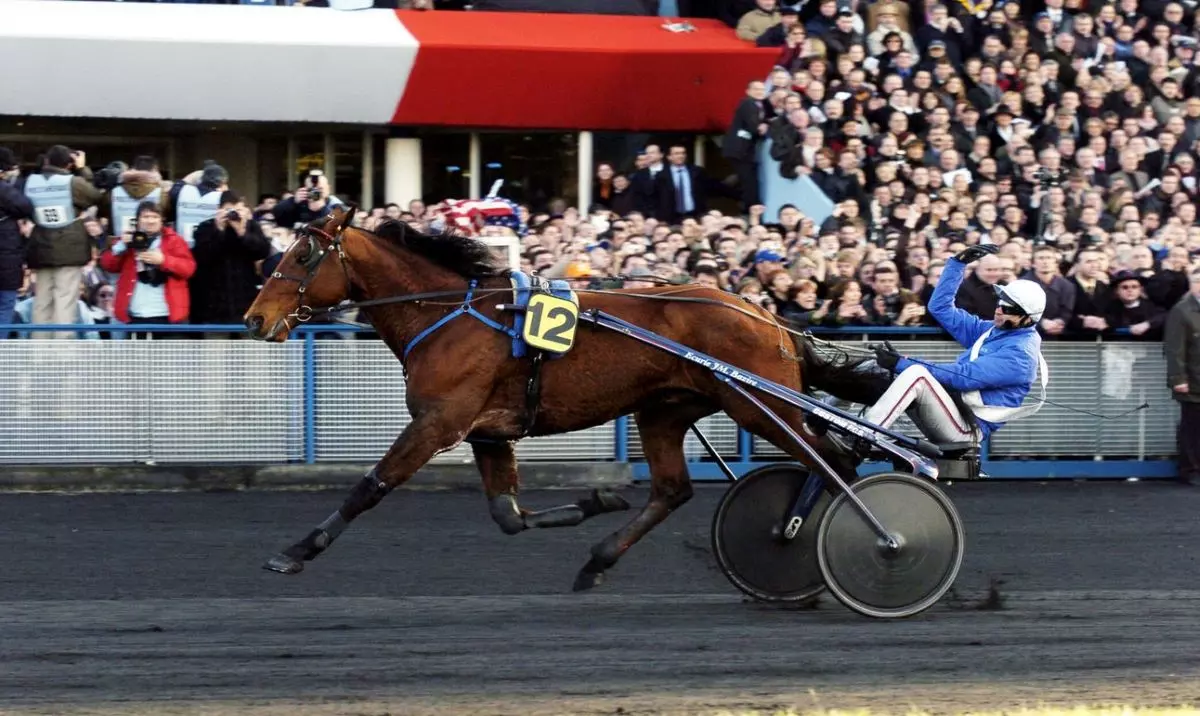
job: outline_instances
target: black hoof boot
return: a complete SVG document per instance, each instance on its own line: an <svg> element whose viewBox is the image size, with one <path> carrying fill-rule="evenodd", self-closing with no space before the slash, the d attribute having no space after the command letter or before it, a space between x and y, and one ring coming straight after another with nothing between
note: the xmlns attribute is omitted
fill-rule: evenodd
<svg viewBox="0 0 1200 716"><path fill-rule="evenodd" d="M580 500L577 504L584 512L585 518L601 514L619 511L624 511L630 509L630 504L623 498L615 493L594 489L589 497Z"/></svg>
<svg viewBox="0 0 1200 716"><path fill-rule="evenodd" d="M281 553L273 556L266 561L263 565L263 569L283 574L296 574L301 572L304 568L303 562L287 555Z"/></svg>
<svg viewBox="0 0 1200 716"><path fill-rule="evenodd" d="M321 527L310 532L304 539L272 557L264 565L264 569L285 574L295 574L300 572L304 569L303 562L313 560L324 551L332 541L333 537Z"/></svg>
<svg viewBox="0 0 1200 716"><path fill-rule="evenodd" d="M595 587L603 583L604 579L604 569L594 558L584 566L577 575L573 585L572 591L577 592L585 591Z"/></svg>

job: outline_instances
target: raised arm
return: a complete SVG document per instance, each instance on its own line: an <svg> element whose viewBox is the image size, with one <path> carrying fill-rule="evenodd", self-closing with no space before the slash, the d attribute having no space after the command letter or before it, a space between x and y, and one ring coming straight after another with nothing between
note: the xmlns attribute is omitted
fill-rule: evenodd
<svg viewBox="0 0 1200 716"><path fill-rule="evenodd" d="M996 252L996 246L974 246L947 260L942 274L932 294L927 308L929 312L954 339L965 347L972 345L992 324L955 306L955 297L964 277L966 265L984 255Z"/></svg>

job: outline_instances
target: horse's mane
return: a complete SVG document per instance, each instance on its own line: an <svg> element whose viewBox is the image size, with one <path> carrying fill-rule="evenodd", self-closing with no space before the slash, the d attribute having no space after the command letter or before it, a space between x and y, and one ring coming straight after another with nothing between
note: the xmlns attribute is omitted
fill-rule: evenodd
<svg viewBox="0 0 1200 716"><path fill-rule="evenodd" d="M503 269L498 266L489 246L475 239L457 234L448 229L439 234L427 234L411 228L407 223L391 219L379 223L374 232L362 230L381 239L392 246L413 252L448 270L467 278L487 277L500 274Z"/></svg>

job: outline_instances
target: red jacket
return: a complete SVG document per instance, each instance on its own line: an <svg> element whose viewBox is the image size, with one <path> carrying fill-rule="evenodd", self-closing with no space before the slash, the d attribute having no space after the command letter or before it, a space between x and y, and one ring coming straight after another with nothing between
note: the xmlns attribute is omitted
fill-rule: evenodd
<svg viewBox="0 0 1200 716"><path fill-rule="evenodd" d="M190 297L188 281L195 271L196 264L192 254L185 241L169 227L163 227L161 234L160 249L164 256L160 269L167 273L164 289L169 312L168 319L171 323L186 322L190 311ZM128 311L137 281L137 263L134 252L128 248L120 254L113 255L110 246L100 255L100 267L106 271L119 274L114 305L116 316L122 322L127 323L131 320Z"/></svg>

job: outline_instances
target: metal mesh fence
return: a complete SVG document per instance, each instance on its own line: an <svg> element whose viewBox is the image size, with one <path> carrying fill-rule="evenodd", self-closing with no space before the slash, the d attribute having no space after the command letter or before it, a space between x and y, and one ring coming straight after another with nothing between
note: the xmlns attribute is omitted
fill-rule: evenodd
<svg viewBox="0 0 1200 716"><path fill-rule="evenodd" d="M36 339L0 341L0 464L112 464L155 461L165 463L271 463L304 461L307 439L318 462L373 462L383 455L410 420L405 403L405 382L400 364L381 341L314 341L312 404L306 402L305 342L291 341L281 345L242 341L61 341ZM1044 343L1050 373L1049 400L1110 416L1146 400L1152 407L1118 420L1102 420L1048 404L1036 415L1010 424L991 441L992 457L1149 458L1173 456L1178 408L1167 392L1161 345L1156 343ZM576 433L525 440L516 445L521 460L614 460L617 450L616 422ZM701 427L722 453L731 458L738 453L738 428L725 414L718 414L701 421ZM942 340L905 340L896 344L904 353L931 360L951 360L962 349ZM630 460L643 459L635 420L628 420L625 435ZM435 458L436 462L470 462L471 447L464 445ZM752 452L759 457L779 457L784 453L755 438ZM691 460L707 456L697 440L689 434L684 449ZM895 425L899 431L916 433L906 417Z"/></svg>
<svg viewBox="0 0 1200 716"><path fill-rule="evenodd" d="M269 345L247 341L65 341L34 339L0 342L0 365L5 366L0 384L0 462L26 464L122 463L127 462L213 463L281 462L302 459L303 428L302 351L300 344Z"/></svg>

